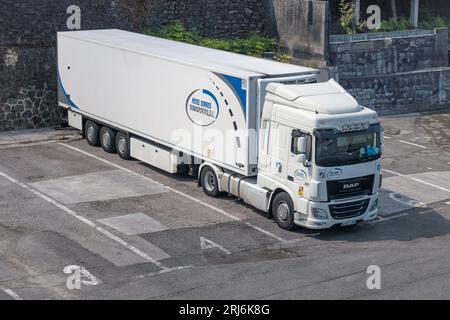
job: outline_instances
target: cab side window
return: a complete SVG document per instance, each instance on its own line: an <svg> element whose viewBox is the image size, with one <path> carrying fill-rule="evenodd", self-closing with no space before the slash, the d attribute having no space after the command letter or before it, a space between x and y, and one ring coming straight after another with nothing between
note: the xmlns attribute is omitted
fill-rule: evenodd
<svg viewBox="0 0 450 320"><path fill-rule="evenodd" d="M299 155L300 153L298 149L297 148L298 144L298 140L301 136L306 138L306 144L307 148L306 157L309 162L311 159L311 153L312 147L311 149L312 143L312 138L310 134L305 133L300 130L296 129L295 128L292 132L291 137L292 135L291 142L291 154L294 155Z"/></svg>

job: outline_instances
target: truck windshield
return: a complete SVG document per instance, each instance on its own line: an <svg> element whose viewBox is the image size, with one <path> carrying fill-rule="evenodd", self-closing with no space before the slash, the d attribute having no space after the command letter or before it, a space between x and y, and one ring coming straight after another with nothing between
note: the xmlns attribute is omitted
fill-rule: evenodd
<svg viewBox="0 0 450 320"><path fill-rule="evenodd" d="M316 162L318 166L338 166L365 162L377 159L381 156L381 148L380 137L382 128L378 125L373 125L364 131L341 133L331 130L320 130L316 131Z"/></svg>

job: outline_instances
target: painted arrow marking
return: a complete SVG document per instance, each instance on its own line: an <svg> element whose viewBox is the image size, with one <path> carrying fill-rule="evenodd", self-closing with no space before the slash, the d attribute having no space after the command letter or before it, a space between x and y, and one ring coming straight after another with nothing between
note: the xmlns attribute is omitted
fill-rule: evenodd
<svg viewBox="0 0 450 320"><path fill-rule="evenodd" d="M396 193L389 193L389 197L393 200L405 205L407 205L413 207L424 207L427 205L424 203L413 199L409 199L403 200L401 195L400 195Z"/></svg>
<svg viewBox="0 0 450 320"><path fill-rule="evenodd" d="M229 255L231 252L225 248L214 242L210 240L203 237L200 237L200 244L201 250L216 248L224 252Z"/></svg>

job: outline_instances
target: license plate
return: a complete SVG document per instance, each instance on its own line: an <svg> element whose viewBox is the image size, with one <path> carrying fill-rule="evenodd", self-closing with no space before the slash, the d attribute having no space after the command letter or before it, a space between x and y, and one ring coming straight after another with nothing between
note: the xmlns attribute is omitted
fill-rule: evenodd
<svg viewBox="0 0 450 320"><path fill-rule="evenodd" d="M341 226L348 226L356 224L356 221L354 220L352 221L347 221L342 223Z"/></svg>

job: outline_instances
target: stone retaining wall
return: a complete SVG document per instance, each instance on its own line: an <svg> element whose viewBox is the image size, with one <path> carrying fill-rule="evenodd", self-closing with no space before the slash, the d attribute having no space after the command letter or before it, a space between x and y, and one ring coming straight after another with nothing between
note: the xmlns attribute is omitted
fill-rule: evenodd
<svg viewBox="0 0 450 320"><path fill-rule="evenodd" d="M373 108L382 114L390 114L432 110L438 108L445 108L450 109L450 68L448 68L448 28L442 28L429 35L412 36L399 38L390 38L362 41L332 43L329 47L329 59L331 66L331 75L363 105Z"/></svg>
<svg viewBox="0 0 450 320"><path fill-rule="evenodd" d="M56 92L56 31L67 31L66 22L69 16L66 9L71 5L78 5L81 10L81 29L117 28L128 30L154 29L176 20L182 20L190 29L195 27L202 36L226 37L246 35L253 31L261 31L264 23L264 3L259 0L230 0L224 1L202 0L58 0L29 1L0 0L0 131L5 130L59 126L61 119L61 110L57 107Z"/></svg>
<svg viewBox="0 0 450 320"><path fill-rule="evenodd" d="M358 78L358 77L349 78L340 80L340 84L363 105L375 109L382 115L429 111L440 109L450 109L450 68L437 68L417 71L367 77Z"/></svg>

